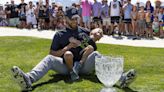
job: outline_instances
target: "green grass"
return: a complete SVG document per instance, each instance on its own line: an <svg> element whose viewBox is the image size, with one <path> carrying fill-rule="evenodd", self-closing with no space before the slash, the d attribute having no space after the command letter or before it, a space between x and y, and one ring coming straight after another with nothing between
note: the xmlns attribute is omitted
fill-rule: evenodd
<svg viewBox="0 0 164 92"><path fill-rule="evenodd" d="M123 46L114 45L98 44L98 51L103 54L106 55L120 55L124 56L125 59L124 68L126 70L133 68L137 70L138 76L135 82L131 84L129 88L124 89L120 89L117 85L116 88L119 92L164 92L164 49L150 48L133 47ZM20 92L20 88L12 79L10 68L14 65L16 65L26 72L30 71L34 66L42 60L49 52L50 45L52 40L36 38L28 37L0 37L0 92ZM55 75L55 71L49 71L47 75L45 76L40 80L33 85L35 89L34 88L33 92L99 92L99 91L103 86L102 84L98 82L97 78L93 75L87 76L81 76L82 80L78 82L71 83L67 81L67 76L65 76Z"/></svg>

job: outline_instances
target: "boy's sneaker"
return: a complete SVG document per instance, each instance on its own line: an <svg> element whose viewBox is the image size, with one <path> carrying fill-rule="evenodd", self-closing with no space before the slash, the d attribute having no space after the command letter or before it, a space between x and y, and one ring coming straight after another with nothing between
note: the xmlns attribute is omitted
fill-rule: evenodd
<svg viewBox="0 0 164 92"><path fill-rule="evenodd" d="M11 70L13 77L17 83L18 83L23 91L27 91L32 90L32 84L30 79L28 75L23 72L19 67L15 66L13 66Z"/></svg>
<svg viewBox="0 0 164 92"><path fill-rule="evenodd" d="M79 79L79 75L78 75L72 71L70 73L71 80L74 81L78 80Z"/></svg>
<svg viewBox="0 0 164 92"><path fill-rule="evenodd" d="M122 74L122 75L119 81L120 81L120 87L123 88L128 87L136 78L136 71L133 69L131 69L127 72Z"/></svg>

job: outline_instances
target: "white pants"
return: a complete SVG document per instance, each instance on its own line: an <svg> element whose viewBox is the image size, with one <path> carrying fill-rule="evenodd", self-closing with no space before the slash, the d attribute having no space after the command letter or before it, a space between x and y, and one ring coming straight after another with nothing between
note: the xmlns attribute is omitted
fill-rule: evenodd
<svg viewBox="0 0 164 92"><path fill-rule="evenodd" d="M29 24L36 25L37 23L36 17L35 16L31 17L33 16L27 16L26 19L26 23Z"/></svg>

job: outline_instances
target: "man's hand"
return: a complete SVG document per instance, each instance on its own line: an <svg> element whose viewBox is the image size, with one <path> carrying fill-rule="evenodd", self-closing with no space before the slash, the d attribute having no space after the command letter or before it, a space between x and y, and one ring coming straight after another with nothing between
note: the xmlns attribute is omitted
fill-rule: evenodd
<svg viewBox="0 0 164 92"><path fill-rule="evenodd" d="M79 46L81 45L81 42L73 37L71 37L70 39L69 37L69 42L73 44L77 44L75 45Z"/></svg>
<svg viewBox="0 0 164 92"><path fill-rule="evenodd" d="M79 45L75 43L70 42L67 46L68 48L69 49L78 47Z"/></svg>

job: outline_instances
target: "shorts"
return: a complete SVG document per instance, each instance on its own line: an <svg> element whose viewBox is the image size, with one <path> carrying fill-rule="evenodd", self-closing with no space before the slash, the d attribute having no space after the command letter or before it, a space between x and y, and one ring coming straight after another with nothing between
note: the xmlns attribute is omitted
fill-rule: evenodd
<svg viewBox="0 0 164 92"><path fill-rule="evenodd" d="M103 21L103 25L111 25L111 19L109 18L103 18L102 21Z"/></svg>
<svg viewBox="0 0 164 92"><path fill-rule="evenodd" d="M113 25L116 21L117 25L120 21L120 16L112 16L111 18L111 22Z"/></svg>
<svg viewBox="0 0 164 92"><path fill-rule="evenodd" d="M146 22L146 28L151 28L152 27L151 22Z"/></svg>
<svg viewBox="0 0 164 92"><path fill-rule="evenodd" d="M144 29L146 28L146 21L144 20L138 20L137 23L139 28Z"/></svg>
<svg viewBox="0 0 164 92"><path fill-rule="evenodd" d="M101 17L93 17L93 22L102 22L102 21Z"/></svg>
<svg viewBox="0 0 164 92"><path fill-rule="evenodd" d="M83 16L83 22L86 23L91 22L90 16Z"/></svg>
<svg viewBox="0 0 164 92"><path fill-rule="evenodd" d="M131 24L131 21L133 20L129 19L124 19L123 22L127 24Z"/></svg>
<svg viewBox="0 0 164 92"><path fill-rule="evenodd" d="M50 19L46 17L47 18L44 18L46 23L49 23L50 21Z"/></svg>
<svg viewBox="0 0 164 92"><path fill-rule="evenodd" d="M18 18L20 19L18 20L22 21L26 21L26 16L22 16Z"/></svg>
<svg viewBox="0 0 164 92"><path fill-rule="evenodd" d="M29 24L36 25L37 23L36 17L29 17L31 16L27 17L27 22L26 20L27 24Z"/></svg>
<svg viewBox="0 0 164 92"><path fill-rule="evenodd" d="M9 26L14 26L14 27L18 25L19 23L19 18L10 18L9 21Z"/></svg>
<svg viewBox="0 0 164 92"><path fill-rule="evenodd" d="M157 33L159 32L159 29L154 29L154 32Z"/></svg>

